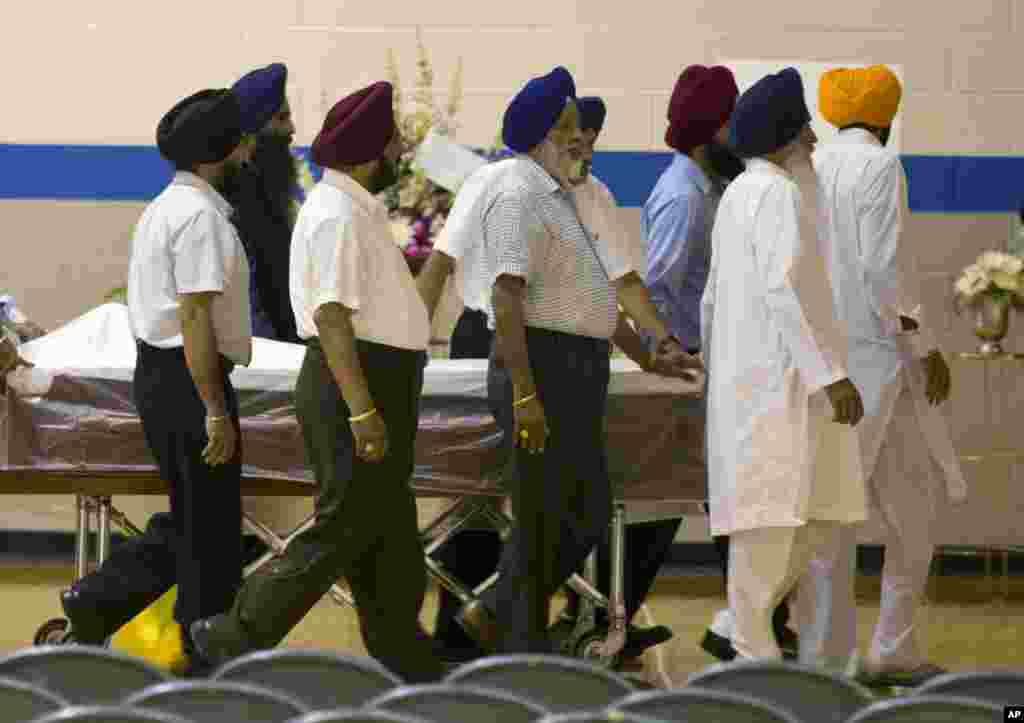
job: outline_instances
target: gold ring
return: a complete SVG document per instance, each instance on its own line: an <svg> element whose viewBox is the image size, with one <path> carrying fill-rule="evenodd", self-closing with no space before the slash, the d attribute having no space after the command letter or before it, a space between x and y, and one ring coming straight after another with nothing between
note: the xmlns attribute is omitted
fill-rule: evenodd
<svg viewBox="0 0 1024 723"><path fill-rule="evenodd" d="M366 452L371 453L373 452L375 448L373 444L371 443L367 443L365 447Z"/></svg>
<svg viewBox="0 0 1024 723"><path fill-rule="evenodd" d="M525 430L521 430L520 435L521 439L528 439L529 435L528 431L524 429Z"/></svg>

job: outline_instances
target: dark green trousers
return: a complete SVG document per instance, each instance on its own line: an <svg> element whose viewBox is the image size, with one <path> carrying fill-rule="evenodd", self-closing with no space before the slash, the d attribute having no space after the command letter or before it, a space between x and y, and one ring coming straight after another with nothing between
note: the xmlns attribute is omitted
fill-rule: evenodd
<svg viewBox="0 0 1024 723"><path fill-rule="evenodd" d="M419 536L415 498L410 486L424 364L424 354L358 341L357 350L372 398L389 431L389 453L381 463L366 463L354 454L354 440L348 421L350 414L317 340L310 340L297 382L296 407L308 457L319 486L315 524L291 542L284 553L245 580L230 617L251 648L275 647L341 576L347 579L356 604L363 640L370 655L408 682L436 681L443 675L441 665L433 656L430 640L420 633L419 618L427 582L423 548Z"/></svg>

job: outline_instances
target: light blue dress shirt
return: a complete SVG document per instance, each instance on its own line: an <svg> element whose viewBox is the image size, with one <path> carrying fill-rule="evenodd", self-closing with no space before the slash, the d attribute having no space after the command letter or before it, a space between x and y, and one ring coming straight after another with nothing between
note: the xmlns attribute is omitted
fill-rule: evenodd
<svg viewBox="0 0 1024 723"><path fill-rule="evenodd" d="M662 174L642 210L641 226L647 249L645 283L653 303L667 321L671 330L687 349L700 347L700 302L708 277L711 254L711 236L714 219L721 193L700 167L687 155L676 153L671 164Z"/></svg>

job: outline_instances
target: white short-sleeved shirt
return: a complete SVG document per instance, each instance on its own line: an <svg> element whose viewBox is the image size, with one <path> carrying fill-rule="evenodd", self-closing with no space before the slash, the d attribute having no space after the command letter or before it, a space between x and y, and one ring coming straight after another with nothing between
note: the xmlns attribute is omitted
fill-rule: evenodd
<svg viewBox="0 0 1024 723"><path fill-rule="evenodd" d="M248 365L252 354L249 294L249 262L244 248L230 219L232 207L209 183L193 173L177 172L169 186L146 208L135 229L132 245L127 292L129 316L134 337L157 348L183 347L184 342L179 313L179 295L204 292L218 292L211 305L212 318L218 351L237 364Z"/></svg>
<svg viewBox="0 0 1024 723"><path fill-rule="evenodd" d="M361 340L399 348L420 351L428 349L430 328L427 311L400 249L394 243L385 206L358 183L343 173L327 169L323 178L308 195L299 212L292 236L290 274L290 294L299 336L306 340L318 335L313 313L326 303L338 303L353 310L352 323L356 337Z"/></svg>
<svg viewBox="0 0 1024 723"><path fill-rule="evenodd" d="M584 181L572 189L579 216L596 245L606 249L604 260L610 281L616 281L632 271L638 271L635 259L638 252L623 224L621 215L616 199L605 183L592 173L588 173Z"/></svg>
<svg viewBox="0 0 1024 723"><path fill-rule="evenodd" d="M505 159L483 166L466 179L456 195L452 208L433 248L457 262L453 274L456 293L460 296L465 307L478 311L486 311L490 295L485 269L482 263L483 238L482 219L482 203L489 185L514 163L514 159Z"/></svg>
<svg viewBox="0 0 1024 723"><path fill-rule="evenodd" d="M616 293L611 282L626 274L629 264L620 260L613 249L594 240L580 217L575 195L564 189L532 159L526 156L517 156L509 170L489 185L485 195L482 221L488 289L503 275L518 276L526 281L524 312L527 325L548 330L609 340L617 327L618 313ZM494 328L493 309L488 304L489 326Z"/></svg>

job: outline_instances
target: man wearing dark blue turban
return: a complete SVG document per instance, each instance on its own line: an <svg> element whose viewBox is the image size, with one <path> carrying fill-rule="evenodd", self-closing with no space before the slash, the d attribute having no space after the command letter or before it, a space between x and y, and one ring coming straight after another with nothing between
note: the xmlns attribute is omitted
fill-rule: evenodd
<svg viewBox="0 0 1024 723"><path fill-rule="evenodd" d="M774 609L803 577L814 554L834 547L841 526L866 519L866 493L853 429L864 413L860 395L848 378L845 330L837 316L825 263L818 208L818 185L810 159L814 136L799 74L791 68L761 80L740 97L729 123L729 142L736 154L748 159L746 170L729 185L720 201L713 230L710 271L701 302L700 341L711 373L708 388L707 449L711 535L730 535L728 598L733 618L732 645L739 658L781 659L782 655L772 623Z"/></svg>
<svg viewBox="0 0 1024 723"><path fill-rule="evenodd" d="M650 330L659 342L659 360L682 376L699 366L668 333L626 257L609 244L598 244L577 210L571 182L572 168L582 144L573 77L561 66L545 76L530 80L510 103L503 117L502 141L517 154L510 167L488 185L480 207L486 284L493 290L487 316L496 333L488 380L490 402L504 432L515 447L517 475L511 490L516 523L502 553L498 584L460 611L458 618L468 634L487 651L553 653L548 627L551 596L579 566L603 535L611 517L611 489L604 449L604 423L610 367L610 341L618 330L618 301L642 328Z"/></svg>
<svg viewBox="0 0 1024 723"><path fill-rule="evenodd" d="M241 107L243 132L252 139L251 160L226 180L225 196L235 210L233 220L249 256L251 273L250 290L254 336L299 343L294 316L289 297L289 270L290 243L295 212L294 197L297 181L296 161L291 151L295 129L286 92L287 67L277 63L249 72L231 88Z"/></svg>

